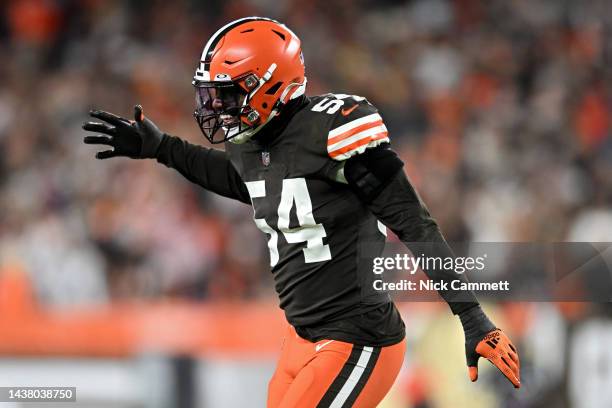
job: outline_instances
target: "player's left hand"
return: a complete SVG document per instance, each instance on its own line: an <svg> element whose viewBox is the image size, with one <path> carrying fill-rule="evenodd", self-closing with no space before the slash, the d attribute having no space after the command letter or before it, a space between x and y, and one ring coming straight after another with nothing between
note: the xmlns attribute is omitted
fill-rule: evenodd
<svg viewBox="0 0 612 408"><path fill-rule="evenodd" d="M478 361L482 356L488 360L499 369L504 376L513 384L515 388L520 388L520 363L517 350L503 331L496 327L488 318L480 306L476 304L468 309L458 314L463 327L465 335L465 347L469 376L472 382L476 381L478 377Z"/></svg>
<svg viewBox="0 0 612 408"><path fill-rule="evenodd" d="M470 380L473 382L477 380L478 376L478 361L480 357L484 357L500 370L503 375L513 384L515 388L520 388L520 363L517 350L503 331L496 328L488 333L481 339L466 339L466 350L467 362Z"/></svg>

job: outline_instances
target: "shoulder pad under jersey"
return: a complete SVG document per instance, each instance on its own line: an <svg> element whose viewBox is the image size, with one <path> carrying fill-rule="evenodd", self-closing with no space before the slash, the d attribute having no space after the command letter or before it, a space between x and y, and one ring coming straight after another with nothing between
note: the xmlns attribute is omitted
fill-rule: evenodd
<svg viewBox="0 0 612 408"><path fill-rule="evenodd" d="M363 153L366 149L374 147L384 143L389 143L388 132L377 109L363 97L343 94L329 94L318 97L316 102L310 109L314 112L318 112L322 114L331 115L331 119L326 142L328 156L334 160L343 161L355 155Z"/></svg>

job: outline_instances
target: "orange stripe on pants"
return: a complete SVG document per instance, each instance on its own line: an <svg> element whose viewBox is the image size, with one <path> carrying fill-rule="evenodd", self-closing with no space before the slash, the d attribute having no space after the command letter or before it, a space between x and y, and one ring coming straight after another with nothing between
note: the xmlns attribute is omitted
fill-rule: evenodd
<svg viewBox="0 0 612 408"><path fill-rule="evenodd" d="M275 373L270 381L268 391L268 408L303 408L348 407L371 408L376 407L388 392L400 371L405 352L405 339L400 343L386 347L365 347L330 339L313 343L298 336L293 328L289 325Z"/></svg>

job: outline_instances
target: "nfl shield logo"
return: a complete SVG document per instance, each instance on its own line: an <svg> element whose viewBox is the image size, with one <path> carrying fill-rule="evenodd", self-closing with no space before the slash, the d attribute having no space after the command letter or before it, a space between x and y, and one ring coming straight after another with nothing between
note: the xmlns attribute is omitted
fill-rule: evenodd
<svg viewBox="0 0 612 408"><path fill-rule="evenodd" d="M263 165L267 167L270 163L270 152L264 151L263 153L262 151L261 157Z"/></svg>

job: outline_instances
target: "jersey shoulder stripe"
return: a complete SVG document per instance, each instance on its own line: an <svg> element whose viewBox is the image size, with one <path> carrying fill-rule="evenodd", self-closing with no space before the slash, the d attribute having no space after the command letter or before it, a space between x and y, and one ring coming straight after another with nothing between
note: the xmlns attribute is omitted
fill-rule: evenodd
<svg viewBox="0 0 612 408"><path fill-rule="evenodd" d="M349 115L345 116L342 113L337 117L335 122L328 134L327 145L327 150L330 157L336 160L345 160L357 154L363 153L366 149L374 147L380 144L389 142L388 131L376 109L366 101L362 102L357 102L356 109L350 110Z"/></svg>
<svg viewBox="0 0 612 408"><path fill-rule="evenodd" d="M347 145L341 147L335 148L335 150L329 152L331 158L338 160L345 160L355 155L363 153L366 149L378 146L383 143L389 143L388 135L386 130L376 132L375 133L369 134Z"/></svg>
<svg viewBox="0 0 612 408"><path fill-rule="evenodd" d="M366 116L355 119L336 128L330 131L328 137L328 144L332 144L342 139L348 135L353 134L361 128L373 126L371 125L376 124L382 124L382 119L378 113L374 113Z"/></svg>

